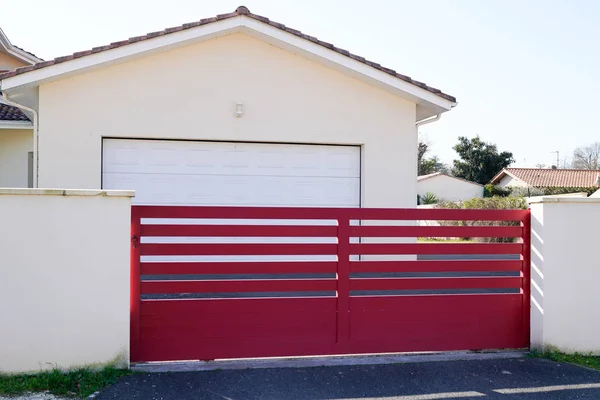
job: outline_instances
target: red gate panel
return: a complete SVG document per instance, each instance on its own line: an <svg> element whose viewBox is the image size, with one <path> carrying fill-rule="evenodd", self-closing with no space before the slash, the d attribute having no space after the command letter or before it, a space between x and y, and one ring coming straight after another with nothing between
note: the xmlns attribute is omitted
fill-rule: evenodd
<svg viewBox="0 0 600 400"><path fill-rule="evenodd" d="M394 352L521 348L529 346L529 212L521 210L353 209L302 208L133 206L132 210L131 361L205 360L228 358ZM506 243L458 243L417 241L423 237L479 238L517 238ZM415 221L439 221L433 226L419 226Z"/></svg>

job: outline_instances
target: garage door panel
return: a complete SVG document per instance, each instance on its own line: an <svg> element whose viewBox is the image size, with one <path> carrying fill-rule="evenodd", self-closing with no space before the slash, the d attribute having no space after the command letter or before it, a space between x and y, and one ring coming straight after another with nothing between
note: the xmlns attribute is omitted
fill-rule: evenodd
<svg viewBox="0 0 600 400"><path fill-rule="evenodd" d="M360 147L344 146L202 142L105 139L103 155L103 188L108 189L132 189L136 191L135 204L293 206L334 207L360 207Z"/></svg>
<svg viewBox="0 0 600 400"><path fill-rule="evenodd" d="M301 206L323 206L358 207L358 194L361 182L356 178L321 178L248 176L178 175L146 174L122 174L108 173L104 175L104 188L128 190L132 188L136 190L135 204L226 205Z"/></svg>
<svg viewBox="0 0 600 400"><path fill-rule="evenodd" d="M238 143L138 140L104 139L104 152L103 173L152 173L177 174L250 175L307 176L330 177L360 177L360 148L355 146L332 146Z"/></svg>

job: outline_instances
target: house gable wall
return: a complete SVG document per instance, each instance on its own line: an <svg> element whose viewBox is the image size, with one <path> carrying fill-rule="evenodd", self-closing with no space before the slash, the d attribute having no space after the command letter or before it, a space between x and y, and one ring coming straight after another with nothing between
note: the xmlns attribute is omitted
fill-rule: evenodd
<svg viewBox="0 0 600 400"><path fill-rule="evenodd" d="M417 183L417 191L419 195L424 196L429 192L433 193L441 200L453 201L468 200L477 197L483 197L483 186L444 175L439 175L437 176L422 180Z"/></svg>
<svg viewBox="0 0 600 400"><path fill-rule="evenodd" d="M103 137L132 138L362 145L362 206L414 206L416 199L416 158L417 136L415 126L416 104L326 67L243 34L233 34L227 36L46 84L40 87L39 187L96 188L101 186L101 146ZM236 102L243 103L244 115L238 119L234 115Z"/></svg>
<svg viewBox="0 0 600 400"><path fill-rule="evenodd" d="M530 186L526 183L518 179L514 178L509 175L505 175L500 181L497 186L504 188L505 187L527 187Z"/></svg>
<svg viewBox="0 0 600 400"><path fill-rule="evenodd" d="M6 71L15 69L22 66L28 65L28 64L8 54L4 53L0 51L0 71Z"/></svg>

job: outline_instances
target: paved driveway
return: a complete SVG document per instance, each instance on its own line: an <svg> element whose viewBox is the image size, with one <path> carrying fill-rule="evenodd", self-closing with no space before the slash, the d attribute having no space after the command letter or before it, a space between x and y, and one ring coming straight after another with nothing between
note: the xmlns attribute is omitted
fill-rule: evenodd
<svg viewBox="0 0 600 400"><path fill-rule="evenodd" d="M384 400L399 399L410 400L463 399L533 400L600 399L600 373L572 365L555 363L547 360L522 358L510 359L428 362L381 365L239 370L145 374L128 376L99 395L98 400L118 399L123 400L143 399L148 400L192 400L297 400L320 399L338 400L361 399Z"/></svg>

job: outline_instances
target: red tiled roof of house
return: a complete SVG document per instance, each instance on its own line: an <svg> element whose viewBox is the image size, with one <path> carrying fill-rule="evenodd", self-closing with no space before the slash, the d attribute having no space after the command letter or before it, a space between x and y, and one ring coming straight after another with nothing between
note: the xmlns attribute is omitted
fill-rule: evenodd
<svg viewBox="0 0 600 400"><path fill-rule="evenodd" d="M34 65L21 67L11 71L0 74L0 80L8 78L42 68L79 58L146 40L184 30L243 15L267 24L274 27L322 46L379 70L392 76L417 86L451 102L456 102L456 98L437 89L429 86L422 82L413 79L405 75L400 74L393 70L337 47L330 43L322 41L312 36L305 34L298 30L290 28L280 23L272 21L265 17L250 12L248 8L244 6L240 6L233 13L222 14L215 17L202 19L198 21L181 25L176 27L168 28L162 31L154 32L141 36L134 37L108 45L94 48L90 50L77 52L73 54L34 64Z"/></svg>
<svg viewBox="0 0 600 400"><path fill-rule="evenodd" d="M561 187L586 188L600 186L600 170L559 169L519 168L505 168L491 180L491 184L497 184L504 176L509 175L522 181L533 187Z"/></svg>

